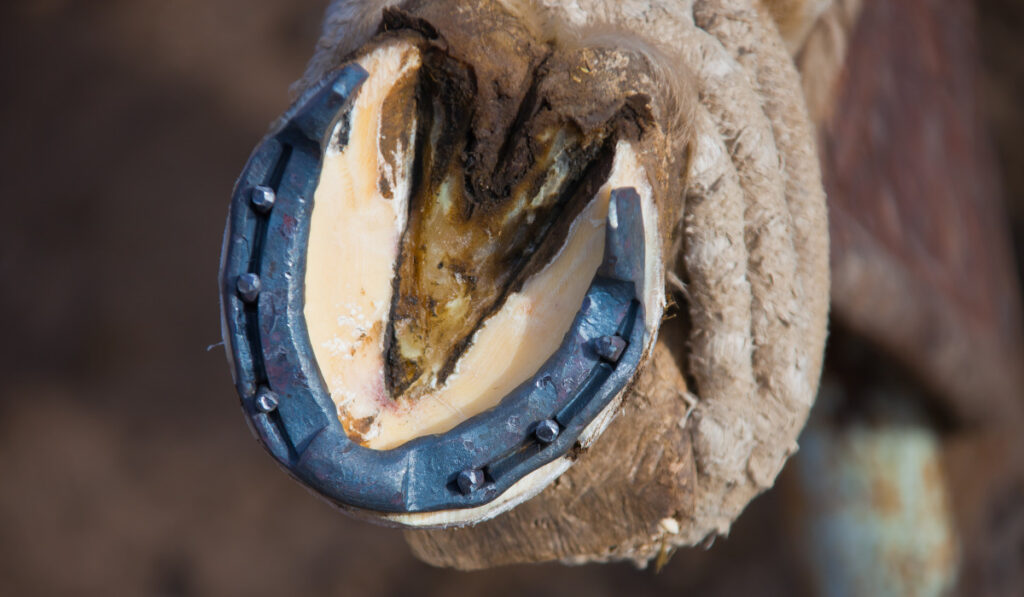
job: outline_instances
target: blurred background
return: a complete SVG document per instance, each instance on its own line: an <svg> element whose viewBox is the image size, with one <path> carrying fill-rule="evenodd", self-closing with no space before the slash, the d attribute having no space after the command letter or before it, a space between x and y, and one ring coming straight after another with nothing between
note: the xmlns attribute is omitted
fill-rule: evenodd
<svg viewBox="0 0 1024 597"><path fill-rule="evenodd" d="M781 489L757 498L726 539L707 549L681 551L658 573L624 564L574 567L541 564L466 574L431 568L413 559L399 532L351 520L314 497L280 471L251 436L240 411L219 338L217 271L222 231L233 182L268 125L289 104L289 89L312 52L326 1L240 0L11 0L0 6L0 175L0 329L5 340L0 348L0 595L438 595L447 594L530 595L809 594L813 591L790 498L796 467L787 467ZM1024 187L1024 9L1012 0L973 2L974 17L958 25L978 44L967 52L985 151L982 171L995 173L993 196L1010 199L994 221L1017 232L1015 246L1020 257ZM980 557L977 594L1024 595L1019 575L1024 563L1024 531ZM992 525L1023 525L1024 482L998 495L1008 513ZM856 348L831 356L827 387L840 389ZM966 451L961 469L1008 457L997 440L988 451ZM1020 270L1013 266L993 274L1015 288ZM857 335L856 325L838 325L837 337ZM935 427L948 429L950 414L939 414Z"/></svg>

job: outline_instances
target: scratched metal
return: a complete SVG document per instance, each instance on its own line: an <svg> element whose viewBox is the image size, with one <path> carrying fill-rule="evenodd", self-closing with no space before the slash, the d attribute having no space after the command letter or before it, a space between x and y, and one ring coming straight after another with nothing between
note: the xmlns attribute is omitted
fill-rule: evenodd
<svg viewBox="0 0 1024 597"><path fill-rule="evenodd" d="M492 501L527 474L567 454L583 431L626 385L636 370L645 341L644 312L639 293L643 287L644 239L640 200L633 188L615 189L610 200L618 221L607 229L605 259L560 347L532 378L504 397L499 405L470 419L446 433L418 438L392 450L370 450L346 436L311 349L303 313L305 259L314 191L319 179L322 152L328 143L345 144L346 138L327 139L344 115L368 74L356 64L335 72L299 100L253 153L234 191L222 263L221 284L223 317L235 382L252 429L266 449L299 480L339 505L386 513L427 512L480 506ZM626 345L615 363L599 356L598 343L620 345Z"/></svg>

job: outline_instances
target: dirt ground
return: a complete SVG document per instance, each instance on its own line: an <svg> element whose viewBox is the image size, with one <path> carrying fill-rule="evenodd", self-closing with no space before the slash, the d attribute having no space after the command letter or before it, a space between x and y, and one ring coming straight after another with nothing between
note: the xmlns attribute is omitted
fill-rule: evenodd
<svg viewBox="0 0 1024 597"><path fill-rule="evenodd" d="M275 0L17 0L0 6L0 196L4 197L0 226L0 329L5 340L0 350L0 595L37 595L522 595L801 594L803 583L772 493L756 500L728 538L710 549L681 552L658 574L626 565L513 567L468 574L430 568L412 558L399 532L351 520L317 499L281 472L251 437L238 406L220 343L217 302L217 266L230 189L255 143L290 100L287 91L311 53L325 0L305 4ZM1017 134L1000 133L1004 160L1012 159L1011 139L1021 139L1021 120L1001 107ZM995 83L992 106L1021 105L1011 86ZM1020 169L1007 183L1010 194L1021 192ZM1020 73L1020 59L993 71Z"/></svg>

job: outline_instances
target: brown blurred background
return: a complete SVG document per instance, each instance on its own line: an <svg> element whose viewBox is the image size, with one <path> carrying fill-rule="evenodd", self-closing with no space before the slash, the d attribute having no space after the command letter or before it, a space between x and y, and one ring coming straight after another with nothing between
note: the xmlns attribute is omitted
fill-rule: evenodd
<svg viewBox="0 0 1024 597"><path fill-rule="evenodd" d="M325 1L300 3L278 0L14 0L0 6L0 196L4 197L0 231L0 327L5 341L0 349L0 595L366 595L443 594L534 595L801 594L805 589L780 511L778 491L757 499L727 539L710 549L681 552L658 574L627 565L514 567L469 574L429 568L412 558L399 532L351 520L317 499L280 471L250 436L238 406L220 343L216 274L223 225L232 183L267 126L289 103L288 89L312 51ZM1019 107L1024 96L1023 11L1013 0L980 2L982 105L994 132L1008 198L1024 196L1024 124Z"/></svg>

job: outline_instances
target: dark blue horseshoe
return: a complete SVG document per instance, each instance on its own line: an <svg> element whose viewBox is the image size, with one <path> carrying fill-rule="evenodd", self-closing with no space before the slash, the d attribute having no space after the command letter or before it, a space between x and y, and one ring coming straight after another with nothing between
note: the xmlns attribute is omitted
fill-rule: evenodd
<svg viewBox="0 0 1024 597"><path fill-rule="evenodd" d="M532 471L567 454L583 432L625 387L637 368L646 339L642 299L645 248L640 200L634 188L615 189L611 195L612 225L608 225L604 261L560 347L529 380L510 393L495 407L471 418L446 433L421 437L391 450L374 450L361 446L346 436L313 354L303 313L306 253L314 192L319 179L323 151L328 143L347 144L347 139L328 139L339 119L346 115L367 74L359 65L349 65L335 72L288 110L276 130L257 147L236 185L231 204L220 282L225 333L236 386L253 431L266 448L293 476L340 506L382 513L419 513L478 507L488 504Z"/></svg>

